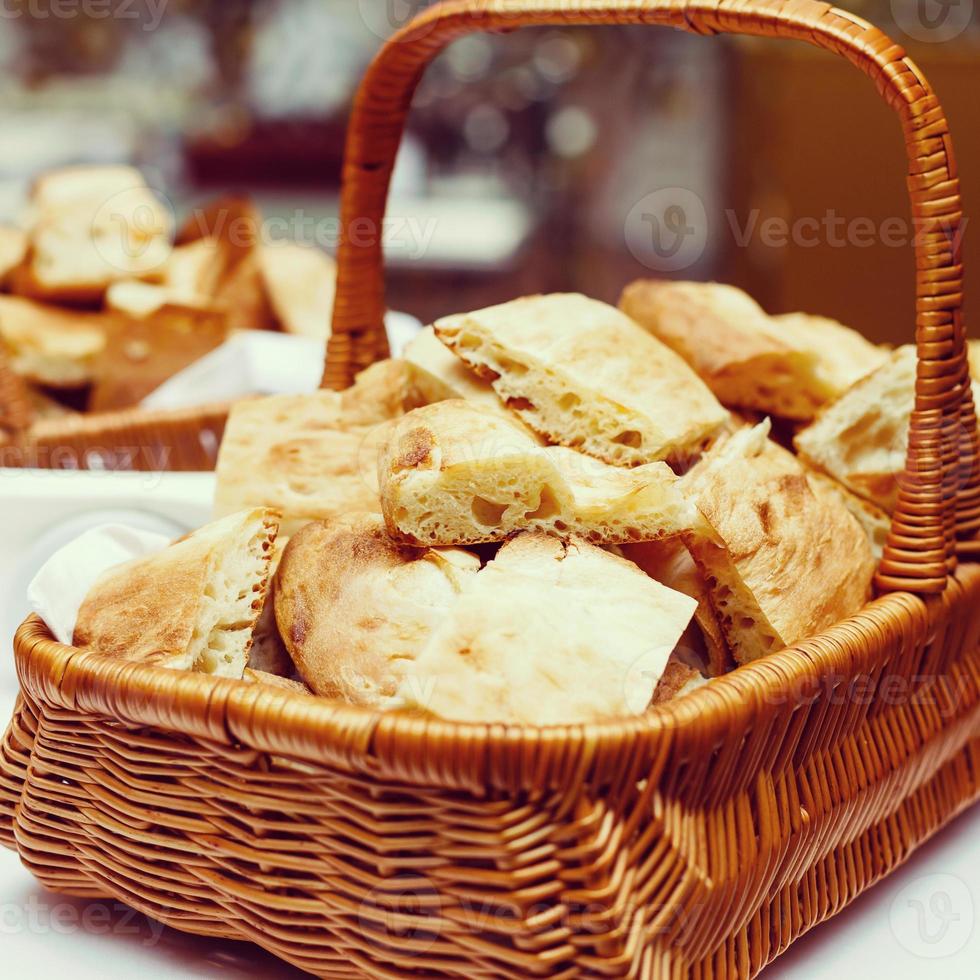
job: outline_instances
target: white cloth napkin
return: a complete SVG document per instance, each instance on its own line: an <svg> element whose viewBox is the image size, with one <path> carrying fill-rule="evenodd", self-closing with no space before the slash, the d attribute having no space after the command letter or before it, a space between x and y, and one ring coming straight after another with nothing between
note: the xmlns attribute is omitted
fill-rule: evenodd
<svg viewBox="0 0 980 980"><path fill-rule="evenodd" d="M103 572L121 563L158 552L170 543L170 538L165 535L117 524L106 524L87 531L54 553L39 570L28 587L28 599L33 610L46 624L57 639L66 645L71 643L79 609L89 591Z"/></svg>
<svg viewBox="0 0 980 980"><path fill-rule="evenodd" d="M326 343L311 338L270 331L255 330L236 333L221 345L170 378L142 400L145 408L171 409L232 400L253 395L298 394L315 391L321 379ZM398 356L406 344L421 328L420 321L406 314L389 311L386 317L386 327L393 356Z"/></svg>

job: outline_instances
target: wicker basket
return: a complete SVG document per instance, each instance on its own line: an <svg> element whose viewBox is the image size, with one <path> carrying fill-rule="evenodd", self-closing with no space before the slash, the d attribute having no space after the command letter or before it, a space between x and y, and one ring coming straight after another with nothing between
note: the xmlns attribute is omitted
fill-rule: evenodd
<svg viewBox="0 0 980 980"><path fill-rule="evenodd" d="M946 124L931 90L899 48L865 22L820 3L735 0L697 6L627 0L500 2L457 0L430 9L382 48L359 91L348 141L342 217L379 221L404 118L423 67L447 42L467 32L535 24L656 23L705 33L727 31L793 37L840 52L869 75L901 118L908 143L913 210L929 224L918 253L918 382L906 480L877 585L883 594L859 614L811 640L736 671L643 717L604 725L540 728L456 724L374 712L255 686L124 662L57 644L37 619L27 620L15 638L22 694L0 754L0 835L44 885L73 895L117 898L176 928L199 934L252 940L304 970L329 977L752 977L811 926L836 913L980 794L980 566L957 563L957 549L969 558L977 522L976 424L966 379L956 232L960 203ZM340 386L373 355L384 306L380 246L344 241L326 381Z"/></svg>

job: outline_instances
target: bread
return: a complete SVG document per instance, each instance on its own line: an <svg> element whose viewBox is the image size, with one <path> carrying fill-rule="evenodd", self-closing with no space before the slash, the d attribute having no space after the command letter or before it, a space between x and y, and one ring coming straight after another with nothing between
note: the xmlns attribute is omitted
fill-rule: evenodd
<svg viewBox="0 0 980 980"><path fill-rule="evenodd" d="M980 380L980 341L968 341L968 358L971 375L975 381Z"/></svg>
<svg viewBox="0 0 980 980"><path fill-rule="evenodd" d="M147 664L241 679L254 626L264 599L272 550L278 527L277 516L272 510L258 509L235 514L210 524L170 545L159 553L124 564L108 571L97 581L82 603L74 629L73 644L110 655Z"/></svg>
<svg viewBox="0 0 980 980"><path fill-rule="evenodd" d="M449 399L464 399L492 411L506 411L489 382L472 371L436 337L433 326L429 325L424 328L407 343L402 354L403 359L409 364L414 382L426 404Z"/></svg>
<svg viewBox="0 0 980 980"><path fill-rule="evenodd" d="M0 224L0 287L4 284L12 271L20 265L25 258L28 246L27 234L20 228L10 225Z"/></svg>
<svg viewBox="0 0 980 980"><path fill-rule="evenodd" d="M11 368L18 374L33 382L57 388L75 388L89 383L93 378L98 358L105 347L108 322L102 315L68 310L18 297L0 295L0 339L8 356Z"/></svg>
<svg viewBox="0 0 980 980"><path fill-rule="evenodd" d="M703 651L704 657L702 672L709 676L720 676L735 667L728 644L710 600L708 587L689 550L682 540L675 538L621 546L621 555L633 562L648 575L665 586L689 596L697 602L693 627L700 632L700 639L691 628L688 632L688 645Z"/></svg>
<svg viewBox="0 0 980 980"><path fill-rule="evenodd" d="M671 654L694 613L696 602L655 582L628 561L580 540L564 541L537 531L520 534L503 545L495 557L478 573L431 634L417 658L409 663L399 691L405 706L448 719L471 722L547 725L597 722L644 713Z"/></svg>
<svg viewBox="0 0 980 980"><path fill-rule="evenodd" d="M285 241L261 245L259 263L262 277L272 310L282 329L288 333L325 340L330 334L336 279L336 266L334 260L321 249Z"/></svg>
<svg viewBox="0 0 980 980"><path fill-rule="evenodd" d="M248 667L256 671L283 677L293 677L296 673L296 669L279 632L275 617L274 604L275 578L288 538L279 533L274 544L269 565L269 583L261 610L253 630L252 640L248 656Z"/></svg>
<svg viewBox="0 0 980 980"><path fill-rule="evenodd" d="M88 405L89 411L100 412L135 406L170 377L196 361L223 343L227 334L225 319L222 315L209 310L166 304L140 318L118 315L106 317L106 342L93 367L94 383Z"/></svg>
<svg viewBox="0 0 980 980"><path fill-rule="evenodd" d="M225 313L225 309L217 298L230 267L238 258L238 252L230 247L225 240L216 238L201 238L173 248L167 261L161 271L161 281L152 283L129 279L115 282L110 285L105 296L105 306L136 318L146 317L166 306Z"/></svg>
<svg viewBox="0 0 980 980"><path fill-rule="evenodd" d="M891 526L891 517L876 505L856 495L832 478L819 471L806 467L807 478L813 491L817 496L828 495L842 502L862 527L869 541L875 562L880 563Z"/></svg>
<svg viewBox="0 0 980 980"><path fill-rule="evenodd" d="M179 248L197 244L199 251L172 274L175 282L191 281L197 290L209 296L211 307L225 312L230 329L277 329L279 325L271 306L261 268L262 242L262 214L249 198L240 196L229 196L214 200L207 206L196 210L178 231L176 240Z"/></svg>
<svg viewBox="0 0 980 980"><path fill-rule="evenodd" d="M308 696L312 696L313 692L305 683L286 677L249 667L244 670L243 679L246 683L262 685L279 689L286 692Z"/></svg>
<svg viewBox="0 0 980 980"><path fill-rule="evenodd" d="M813 423L795 436L794 445L800 457L813 467L828 474L856 494L890 514L897 504L899 475L904 471L911 414L914 405L916 377L916 350L911 344L899 348L891 354L886 364L854 385L838 400L824 409ZM974 381L974 398L980 393Z"/></svg>
<svg viewBox="0 0 980 980"><path fill-rule="evenodd" d="M540 447L521 424L464 400L452 399L414 410L393 424L379 455L379 481L382 511L390 534L407 543L433 545L463 545L502 540L517 531L534 528L578 535L592 542L607 543L657 539L691 529L698 520L697 510L678 493L676 477L665 463L649 463L630 469L615 467L563 447Z"/></svg>
<svg viewBox="0 0 980 980"><path fill-rule="evenodd" d="M652 696L652 704L657 705L680 697L703 686L708 680L697 661L689 656L686 651L679 649L673 652ZM690 628L681 642L682 646L691 632Z"/></svg>
<svg viewBox="0 0 980 980"><path fill-rule="evenodd" d="M626 287L620 299L620 309L683 357L727 407L764 412L795 420L811 420L822 405L838 397L854 382L886 361L888 353L865 340L860 334L832 320L796 313L772 318L743 291L724 284L646 280L639 280Z"/></svg>
<svg viewBox="0 0 980 980"><path fill-rule="evenodd" d="M555 294L529 297L475 312L447 317L436 322L435 334L474 370L488 378L498 396L529 425L552 442L580 450L612 464L633 465L694 455L726 425L728 414L684 361L615 308L579 295Z"/></svg>
<svg viewBox="0 0 980 980"><path fill-rule="evenodd" d="M371 707L390 707L409 663L416 657L434 628L456 602L468 579L478 573L480 559L460 549L422 549L399 545L389 538L380 517L367 517L334 525L323 522L308 523L290 540L280 564L275 583L275 613L281 635L302 677L317 694Z"/></svg>
<svg viewBox="0 0 980 980"><path fill-rule="evenodd" d="M689 545L707 584L712 605L736 660L743 663L811 636L858 611L868 599L875 564L865 532L841 501L825 494L815 494L798 459L768 439L768 423L750 429L743 429L716 446L680 481L683 491L690 495L719 537L717 543L707 538L690 539Z"/></svg>
<svg viewBox="0 0 980 980"><path fill-rule="evenodd" d="M282 512L282 533L291 535L308 521L334 518L356 513L380 512L377 479L377 454L391 419L402 413L400 378L405 376L398 366L385 363L362 372L354 386L344 392L325 390L305 395L284 395L238 401L231 409L216 463L215 514L222 515L250 506L269 505Z"/></svg>
<svg viewBox="0 0 980 980"><path fill-rule="evenodd" d="M172 222L168 209L146 185L138 170L127 167L74 167L49 172L36 183L32 193L33 224L29 232L29 248L23 261L11 274L12 289L20 294L55 302L89 302L99 299L113 281L124 279L158 276L171 251Z"/></svg>

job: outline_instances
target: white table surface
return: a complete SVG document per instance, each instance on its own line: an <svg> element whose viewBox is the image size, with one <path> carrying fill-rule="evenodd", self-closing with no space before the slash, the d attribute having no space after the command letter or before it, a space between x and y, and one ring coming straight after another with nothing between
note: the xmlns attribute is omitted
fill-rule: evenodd
<svg viewBox="0 0 980 980"><path fill-rule="evenodd" d="M980 807L976 807L919 850L901 870L861 897L841 915L810 932L764 973L766 980L847 980L854 977L920 978L926 974L939 980L974 980L980 971ZM3 975L27 979L69 976L74 980L129 980L136 975L147 980L175 980L190 977L293 979L302 975L252 945L188 936L153 923L116 903L75 901L48 892L38 886L13 853L0 849L0 947ZM180 531L208 520L213 478L203 474L52 474L0 471L0 510L5 514L5 546L0 562L0 643L6 654L0 654L0 728L10 715L16 691L10 647L11 632L25 611L24 586L46 553L94 523L123 514L142 526Z"/></svg>

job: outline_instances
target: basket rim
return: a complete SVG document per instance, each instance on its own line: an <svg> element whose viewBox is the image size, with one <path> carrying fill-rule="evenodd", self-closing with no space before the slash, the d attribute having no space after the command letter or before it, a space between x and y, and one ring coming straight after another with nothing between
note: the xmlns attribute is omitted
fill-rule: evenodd
<svg viewBox="0 0 980 980"><path fill-rule="evenodd" d="M892 592L871 601L862 610L818 635L725 674L683 697L651 708L643 716L586 724L543 726L458 722L345 704L269 686L143 664L59 643L36 614L29 615L17 630L14 642L17 671L22 690L32 697L73 712L106 716L129 726L146 727L289 758L302 763L338 766L354 774L386 774L411 783L423 782L481 792L488 787L523 788L548 782L563 784L630 754L643 767L667 753L710 753L740 728L749 731L756 720L771 718L777 707L796 707L878 671L883 637L921 643L951 605L963 597L964 583L980 578L980 565L964 564L943 595L924 599L907 592Z"/></svg>

